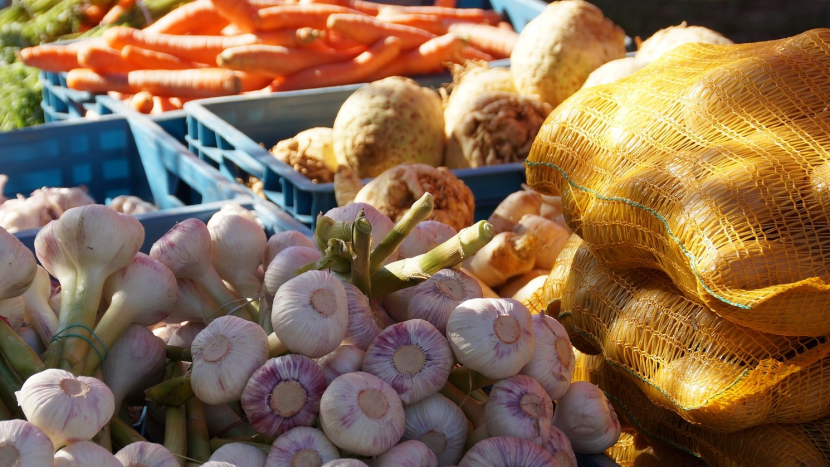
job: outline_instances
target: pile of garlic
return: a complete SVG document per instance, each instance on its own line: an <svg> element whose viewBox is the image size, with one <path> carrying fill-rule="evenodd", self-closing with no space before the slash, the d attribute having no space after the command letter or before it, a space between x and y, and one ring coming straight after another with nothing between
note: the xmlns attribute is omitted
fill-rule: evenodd
<svg viewBox="0 0 830 467"><path fill-rule="evenodd" d="M563 327L552 317L531 314L521 302L508 298L484 298L479 282L458 267L493 239L493 226L485 220L460 231L426 219L433 207L428 193L396 224L370 206L357 203L325 213L312 239L295 232L279 232L268 238L260 225L239 210L221 210L206 224L193 218L180 223L155 242L148 256L137 251L144 238L143 226L132 218L100 204L73 208L41 230L36 241L36 258L13 236L0 228L0 313L10 325L0 324L0 454L0 466L226 467L417 466L576 466L575 453L600 453L615 443L621 430L613 409L597 386L572 381L574 353ZM143 436L131 427L130 407L146 406ZM61 284L58 292L50 285L50 275Z"/></svg>

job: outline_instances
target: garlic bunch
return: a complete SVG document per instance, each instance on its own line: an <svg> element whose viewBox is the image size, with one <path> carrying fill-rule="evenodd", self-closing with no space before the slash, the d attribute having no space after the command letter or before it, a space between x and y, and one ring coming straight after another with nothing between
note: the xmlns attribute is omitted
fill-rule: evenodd
<svg viewBox="0 0 830 467"><path fill-rule="evenodd" d="M468 423L461 409L451 401L441 394L435 394L418 402L408 405L404 408L405 414L405 427L403 439L407 440L414 439L422 442L435 454L439 465L451 465L456 463L461 459L468 432Z"/></svg>
<svg viewBox="0 0 830 467"><path fill-rule="evenodd" d="M265 467L301 467L320 466L327 462L338 459L340 454L336 446L330 442L323 432L315 428L307 427L296 427L284 433L275 440L267 457Z"/></svg>
<svg viewBox="0 0 830 467"><path fill-rule="evenodd" d="M277 337L290 351L314 358L319 358L334 351L341 343L345 335L349 318L346 292L342 284L332 275L323 271L312 270L304 273L288 281L280 287L274 298L271 314L271 322Z"/></svg>
<svg viewBox="0 0 830 467"><path fill-rule="evenodd" d="M349 316L347 330L342 343L348 345L353 345L365 351L379 333L394 322L379 305L377 300L371 300L354 285L344 282L342 284L345 290L348 302L348 310Z"/></svg>
<svg viewBox="0 0 830 467"><path fill-rule="evenodd" d="M277 253L267 266L263 285L268 295L272 299L282 285L291 279L295 277L294 272L304 266L320 259L321 255L320 251L312 246L290 246Z"/></svg>
<svg viewBox="0 0 830 467"><path fill-rule="evenodd" d="M362 456L376 456L388 450L399 441L404 431L405 418L402 403L396 391L382 380L366 372L356 372L339 376L329 386L323 394L320 407L320 422L323 430L329 439L339 448Z"/></svg>
<svg viewBox="0 0 830 467"><path fill-rule="evenodd" d="M267 240L264 230L255 222L237 214L230 213L221 215L214 215L207 224L211 242L210 255L211 262L220 277L232 285L235 291L243 297L254 298L260 291L262 284L257 274L257 270L262 261L265 251Z"/></svg>
<svg viewBox="0 0 830 467"><path fill-rule="evenodd" d="M123 467L122 463L106 449L92 442L86 441L81 441L70 444L54 454L54 467L87 467L91 466L100 467Z"/></svg>
<svg viewBox="0 0 830 467"><path fill-rule="evenodd" d="M363 363L363 371L378 377L387 383L396 391L404 404L414 403L436 393L445 385L454 361L452 351L446 339L433 325L426 321L417 318L392 325L379 334L368 348Z"/></svg>
<svg viewBox="0 0 830 467"><path fill-rule="evenodd" d="M169 450L160 444L141 441L130 444L116 453L115 457L122 463L124 467L180 467L179 463Z"/></svg>
<svg viewBox="0 0 830 467"><path fill-rule="evenodd" d="M531 360L535 347L531 314L523 304L511 299L488 299L481 298L466 301L459 305L451 315L447 323L447 336L456 357L461 364L492 379L502 379L516 374Z"/></svg>
<svg viewBox="0 0 830 467"><path fill-rule="evenodd" d="M110 354L103 364L103 379L114 395L114 407L120 408L125 398L132 395L140 394L149 387L160 382L164 375L164 366L166 358L164 342L143 325L130 325L124 334L110 350Z"/></svg>
<svg viewBox="0 0 830 467"><path fill-rule="evenodd" d="M572 447L575 452L585 454L594 454L601 453L616 443L619 438L621 431L620 423L613 408L603 392L596 385L583 381L576 381L571 384L565 394L558 399L552 422L552 424L561 430L571 442Z"/></svg>
<svg viewBox="0 0 830 467"><path fill-rule="evenodd" d="M559 463L560 467L579 467L569 439L562 431L555 426L551 425L550 430L550 437L547 443L543 446L546 451L553 456L555 460Z"/></svg>
<svg viewBox="0 0 830 467"><path fill-rule="evenodd" d="M545 445L550 440L550 429L553 412L552 401L540 384L531 377L523 375L516 375L493 384L485 409L488 433L492 436L511 436L529 440L541 446Z"/></svg>
<svg viewBox="0 0 830 467"><path fill-rule="evenodd" d="M453 227L435 220L425 220L418 223L413 230L403 241L399 247L399 256L402 258L411 258L419 255L424 254L453 237L458 233Z"/></svg>
<svg viewBox="0 0 830 467"><path fill-rule="evenodd" d="M98 379L83 376L77 377L67 371L56 369L47 369L28 378L19 391L15 393L19 404L28 420L43 431L51 439L54 446L59 447L78 441L91 440L111 418L114 412L114 396L108 387Z"/></svg>
<svg viewBox="0 0 830 467"><path fill-rule="evenodd" d="M498 467L511 466L534 467L558 467L556 461L541 447L530 441L513 437L491 437L477 443L468 451L458 465L458 467Z"/></svg>
<svg viewBox="0 0 830 467"><path fill-rule="evenodd" d="M435 455L423 442L415 440L408 440L398 444L376 458L373 467L438 467L438 462Z"/></svg>
<svg viewBox="0 0 830 467"><path fill-rule="evenodd" d="M14 236L0 227L0 262L3 266L3 274L0 274L0 301L21 295L29 288L35 278L37 265L34 256L31 251L27 248Z"/></svg>
<svg viewBox="0 0 830 467"><path fill-rule="evenodd" d="M535 343L535 349L532 359L518 372L533 378L543 386L552 400L556 400L565 394L572 378L575 367L575 355L566 330L557 320L543 313L532 315Z"/></svg>
<svg viewBox="0 0 830 467"><path fill-rule="evenodd" d="M337 377L343 374L360 371L362 367L365 355L365 351L353 345L341 345L334 352L315 360L325 375L327 385Z"/></svg>
<svg viewBox="0 0 830 467"><path fill-rule="evenodd" d="M173 331L168 340L167 344L171 346L181 347L186 349L190 349L194 340L207 326L203 322L189 321L180 325Z"/></svg>
<svg viewBox="0 0 830 467"><path fill-rule="evenodd" d="M34 425L26 421L20 420L2 420L0 424L0 465L15 467L52 467L54 450L53 443L47 435Z"/></svg>
<svg viewBox="0 0 830 467"><path fill-rule="evenodd" d="M244 443L231 443L222 446L215 450L210 457L208 461L221 462L235 462L246 467L265 467L267 454L255 447Z"/></svg>
<svg viewBox="0 0 830 467"><path fill-rule="evenodd" d="M268 436L278 436L290 429L299 426L311 426L316 418L319 411L321 398L326 386L326 381L322 371L314 361L302 355L287 355L271 359L254 372L247 382L241 395L241 404L249 422L259 432Z"/></svg>
<svg viewBox="0 0 830 467"><path fill-rule="evenodd" d="M264 331L258 324L232 316L223 316L210 323L194 340L191 348L192 356L191 378L193 391L200 400L209 404L219 404L239 400L248 379L268 359L268 339Z"/></svg>
<svg viewBox="0 0 830 467"><path fill-rule="evenodd" d="M262 266L266 269L276 255L285 249L292 246L301 246L311 248L315 248L315 244L307 237L300 232L292 230L274 233L267 241Z"/></svg>

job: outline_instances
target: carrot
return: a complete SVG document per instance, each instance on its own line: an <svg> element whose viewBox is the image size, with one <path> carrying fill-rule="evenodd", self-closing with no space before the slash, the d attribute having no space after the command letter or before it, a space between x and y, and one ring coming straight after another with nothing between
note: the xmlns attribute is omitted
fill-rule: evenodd
<svg viewBox="0 0 830 467"><path fill-rule="evenodd" d="M508 21L502 21L497 24L497 28L503 29L516 32L512 24Z"/></svg>
<svg viewBox="0 0 830 467"><path fill-rule="evenodd" d="M226 49L217 58L217 63L220 67L275 77L288 75L313 66L346 61L354 58L365 50L365 48L351 49L344 51L333 50L321 51L314 49L303 49L264 45L252 45Z"/></svg>
<svg viewBox="0 0 830 467"><path fill-rule="evenodd" d="M329 29L325 31L322 43L326 44L330 48L340 50L354 48L360 46L366 46L366 44L357 41L348 37L339 31Z"/></svg>
<svg viewBox="0 0 830 467"><path fill-rule="evenodd" d="M291 28L283 29L279 29L271 31L261 31L256 34L259 38L259 42L269 45L276 45L290 47L295 47L304 46L321 41L317 41L325 36L325 32L321 30L306 27L295 29Z"/></svg>
<svg viewBox="0 0 830 467"><path fill-rule="evenodd" d="M419 46L435 36L435 34L414 27L388 23L369 15L339 14L333 14L328 17L327 26L330 30L335 30L347 37L364 44L372 44L385 37L398 37L401 41L401 50L408 50Z"/></svg>
<svg viewBox="0 0 830 467"><path fill-rule="evenodd" d="M395 58L400 50L400 40L396 37L388 37L378 41L367 50L350 61L307 68L284 78L279 78L271 84L271 91L283 91L331 86L356 83L375 73Z"/></svg>
<svg viewBox="0 0 830 467"><path fill-rule="evenodd" d="M461 50L460 58L464 60L472 60L491 61L495 59L494 57L470 45L468 45Z"/></svg>
<svg viewBox="0 0 830 467"><path fill-rule="evenodd" d="M241 71L235 71L235 75L239 78L241 85L241 92L248 92L262 89L268 87L274 78L273 74L269 76L260 74Z"/></svg>
<svg viewBox="0 0 830 467"><path fill-rule="evenodd" d="M369 78L371 82L389 76L405 76L431 73L441 68L444 63L455 61L457 56L464 48L465 42L459 35L449 33L430 40L416 49L402 54Z"/></svg>
<svg viewBox="0 0 830 467"><path fill-rule="evenodd" d="M456 0L435 0L434 6L439 7L449 8L453 8L457 7Z"/></svg>
<svg viewBox="0 0 830 467"><path fill-rule="evenodd" d="M351 0L349 6L354 9L368 15L375 16L379 13L383 5L372 1L360 0Z"/></svg>
<svg viewBox="0 0 830 467"><path fill-rule="evenodd" d="M86 22L93 25L97 24L102 21L102 18L105 18L107 13L101 6L93 4L88 4L83 10L83 15Z"/></svg>
<svg viewBox="0 0 830 467"><path fill-rule="evenodd" d="M103 17L100 21L101 25L107 25L112 24L119 20L124 13L135 5L136 0L119 0Z"/></svg>
<svg viewBox="0 0 830 467"><path fill-rule="evenodd" d="M442 35L447 33L450 25L454 21L444 19L434 15L414 14L408 14L398 13L394 10L386 9L382 9L377 18L388 23L410 26L424 30L436 35Z"/></svg>
<svg viewBox="0 0 830 467"><path fill-rule="evenodd" d="M142 91L146 91L158 96L165 97L175 96L201 98L223 96L237 94L241 91L242 85L240 77L230 70L214 68L206 68L191 70L142 70L132 71L126 74L100 74L88 69L78 68L70 71L67 75L67 86L72 89L76 89L96 93L104 93L111 91L132 94Z"/></svg>
<svg viewBox="0 0 830 467"><path fill-rule="evenodd" d="M129 101L129 107L141 113L145 114L149 114L152 110L154 106L154 96L148 92L144 91L141 91L132 96L132 97Z"/></svg>
<svg viewBox="0 0 830 467"><path fill-rule="evenodd" d="M482 24L456 23L449 26L449 31L457 33L469 41L470 45L488 54L502 58L510 57L519 35L515 31L510 31L494 26Z"/></svg>
<svg viewBox="0 0 830 467"><path fill-rule="evenodd" d="M20 61L29 66L35 67L45 71L54 72L61 72L80 67L77 57L77 49L73 47L51 45L42 45L21 49L18 54Z"/></svg>
<svg viewBox="0 0 830 467"><path fill-rule="evenodd" d="M402 13L413 14L421 14L434 15L446 19L456 19L479 23L497 24L503 20L502 16L498 13L492 10L486 10L475 8L448 8L436 6L396 6Z"/></svg>
<svg viewBox="0 0 830 467"><path fill-rule="evenodd" d="M127 45L131 45L173 55L182 59L214 65L217 55L227 48L235 46L254 44L261 40L253 34L245 34L237 36L180 36L176 35L147 33L136 29L124 27L113 27L104 32L103 37L111 47L120 49Z"/></svg>
<svg viewBox="0 0 830 467"><path fill-rule="evenodd" d="M221 15L230 22L237 25L245 32L253 32L256 27L255 19L257 7L253 5L247 0L210 0L220 15Z"/></svg>
<svg viewBox="0 0 830 467"><path fill-rule="evenodd" d="M127 74L99 74L92 70L83 68L76 68L71 70L67 73L66 82L68 88L96 93L105 93L111 91L127 94L133 94L141 90L129 85Z"/></svg>
<svg viewBox="0 0 830 467"><path fill-rule="evenodd" d="M220 35L229 36L244 34L244 32L236 24L230 23L222 29L219 33Z"/></svg>
<svg viewBox="0 0 830 467"><path fill-rule="evenodd" d="M136 64L142 69L169 70L190 69L202 67L205 65L181 59L173 55L163 53L141 48L135 46L127 45L121 51L121 56L125 59Z"/></svg>
<svg viewBox="0 0 830 467"><path fill-rule="evenodd" d="M262 9L262 8L275 6L288 5L296 2L292 2L284 0L249 0L250 3L258 9Z"/></svg>
<svg viewBox="0 0 830 467"><path fill-rule="evenodd" d="M81 68L87 68L92 69L99 73L125 73L142 68L139 65L123 58L120 51L103 45L92 44L79 49L77 55L77 59Z"/></svg>
<svg viewBox="0 0 830 467"><path fill-rule="evenodd" d="M321 4L302 4L298 5L287 5L263 8L256 13L254 20L257 28L261 30L265 30L287 28L310 27L318 29L322 29L326 27L326 21L329 15L336 13L347 13L362 14L358 11L350 8L337 5Z"/></svg>
<svg viewBox="0 0 830 467"><path fill-rule="evenodd" d="M198 0L175 9L166 15L160 18L154 23L144 28L142 31L150 33L158 33L178 35L182 35L193 31L200 28L204 25L210 24L226 26L230 23L220 15L218 11L209 0Z"/></svg>

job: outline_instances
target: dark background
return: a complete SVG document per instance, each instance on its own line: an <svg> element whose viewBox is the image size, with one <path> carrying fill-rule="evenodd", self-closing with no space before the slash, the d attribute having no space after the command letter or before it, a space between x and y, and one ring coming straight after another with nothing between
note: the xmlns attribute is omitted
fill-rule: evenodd
<svg viewBox="0 0 830 467"><path fill-rule="evenodd" d="M646 38L658 30L668 26L680 24L684 20L690 25L706 26L722 34L735 42L751 42L776 39L792 36L810 29L830 26L830 0L587 0L602 9L605 15L623 28L628 36Z"/></svg>

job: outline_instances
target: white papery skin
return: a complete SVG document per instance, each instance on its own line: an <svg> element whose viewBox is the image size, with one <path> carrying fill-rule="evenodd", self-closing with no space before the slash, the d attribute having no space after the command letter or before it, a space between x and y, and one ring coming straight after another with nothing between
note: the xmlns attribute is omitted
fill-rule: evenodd
<svg viewBox="0 0 830 467"><path fill-rule="evenodd" d="M333 352L341 343L346 332L349 317L346 292L341 282L332 275L323 271L312 270L304 273L286 282L275 295L271 315L272 326L277 337L292 353L297 353L313 358L318 358Z"/></svg>
<svg viewBox="0 0 830 467"><path fill-rule="evenodd" d="M261 288L261 282L257 276L257 269L262 262L266 248L267 238L263 228L255 222L237 214L228 213L220 215L214 215L207 224L211 239L211 248L210 255L212 264L221 278L229 282L242 296L250 298L255 296Z"/></svg>
<svg viewBox="0 0 830 467"><path fill-rule="evenodd" d="M354 202L345 206L333 208L323 215L330 218L335 221L353 222L360 210L363 209L366 218L372 226L372 240L373 245L377 245L394 229L395 223L388 217L379 211L373 206L360 202ZM396 249L382 264L386 265L398 259L398 250Z"/></svg>
<svg viewBox="0 0 830 467"><path fill-rule="evenodd" d="M339 458L340 454L336 446L332 444L322 431L309 427L296 427L279 436L274 442L267 457L265 467L319 467L325 463Z"/></svg>
<svg viewBox="0 0 830 467"><path fill-rule="evenodd" d="M333 352L320 358L315 360L325 375L327 385L331 383L335 378L343 374L349 373L361 370L365 355L365 351L353 345L341 345Z"/></svg>
<svg viewBox="0 0 830 467"><path fill-rule="evenodd" d="M425 320L414 319L390 326L380 333L367 350L363 363L363 371L379 377L391 386L399 395L404 404L414 403L436 393L445 385L454 361L452 351L446 339L434 326Z"/></svg>
<svg viewBox="0 0 830 467"><path fill-rule="evenodd" d="M365 351L379 333L394 322L386 313L384 309L377 306L373 307L368 297L361 292L357 287L344 281L342 284L346 292L349 316L347 330L342 342L347 345L353 345Z"/></svg>
<svg viewBox="0 0 830 467"><path fill-rule="evenodd" d="M170 451L160 444L145 442L135 442L123 448L114 455L122 463L124 467L180 467L179 463Z"/></svg>
<svg viewBox="0 0 830 467"><path fill-rule="evenodd" d="M408 440L412 439L420 441L427 445L436 456L439 465L449 465L457 463L462 457L468 432L467 420L460 408L446 397L440 394L435 394L420 401L405 407L405 428L403 439Z"/></svg>
<svg viewBox="0 0 830 467"><path fill-rule="evenodd" d="M0 226L0 262L3 266L3 274L0 274L0 301L21 295L28 289L35 278L37 264L33 254L19 239Z"/></svg>
<svg viewBox="0 0 830 467"><path fill-rule="evenodd" d="M111 390L114 396L115 407L120 407L126 397L138 394L161 381L164 375L164 364L166 359L165 346L164 342L146 327L133 323L110 350L109 355L103 366L103 380Z"/></svg>
<svg viewBox="0 0 830 467"><path fill-rule="evenodd" d="M176 303L171 308L171 313L164 320L164 322L171 323L181 323L185 321L198 321L202 322L215 313L219 308L217 304L203 288L195 281L191 279L176 279L178 290L178 295Z"/></svg>
<svg viewBox="0 0 830 467"><path fill-rule="evenodd" d="M542 386L531 377L524 375L516 375L497 382L492 387L485 409L488 431L491 436L512 436L529 440L541 446L545 445L550 437L550 429L553 412L552 402Z"/></svg>
<svg viewBox="0 0 830 467"><path fill-rule="evenodd" d="M106 449L92 442L86 441L82 441L68 445L56 453L54 457L54 467L123 467L123 464L111 453Z"/></svg>
<svg viewBox="0 0 830 467"><path fill-rule="evenodd" d="M482 298L465 301L455 309L448 320L446 334L456 358L463 365L491 379L503 379L517 374L532 358L535 346L531 314L524 305L514 299L498 299Z"/></svg>
<svg viewBox="0 0 830 467"><path fill-rule="evenodd" d="M301 246L311 248L316 248L315 244L307 237L298 231L285 231L275 233L269 238L267 242L262 264L263 268L267 268L270 263L277 254L291 246Z"/></svg>
<svg viewBox="0 0 830 467"><path fill-rule="evenodd" d="M67 371L56 369L47 369L28 378L19 391L15 393L18 402L27 420L38 427L51 439L54 446L59 447L78 441L91 440L111 418L114 412L114 396L108 387L100 380L90 377L77 377Z"/></svg>
<svg viewBox="0 0 830 467"><path fill-rule="evenodd" d="M25 303L22 296L18 296L2 300L0 300L0 316L3 316L6 320L11 328L16 332L21 328L25 320Z"/></svg>
<svg viewBox="0 0 830 467"><path fill-rule="evenodd" d="M244 443L230 443L220 447L210 456L209 461L222 462L235 462L239 465L247 467L264 467L266 462L267 454L255 447Z"/></svg>
<svg viewBox="0 0 830 467"><path fill-rule="evenodd" d="M281 286L295 277L293 272L305 265L320 259L321 255L320 251L313 247L297 246L289 247L279 252L268 265L265 272L263 287L270 298L273 298Z"/></svg>
<svg viewBox="0 0 830 467"><path fill-rule="evenodd" d="M149 326L158 323L168 316L177 300L178 292L178 285L172 272L163 264L140 252L138 252L128 265L108 277L104 284L103 295L110 302L110 307L96 326L96 331L108 321L110 325L127 320L131 323Z"/></svg>
<svg viewBox="0 0 830 467"><path fill-rule="evenodd" d="M325 391L321 400L320 423L327 437L338 447L352 453L365 456L376 456L388 450L398 442L403 434L405 421L403 406L399 397L395 390L381 379L364 372L356 372L342 375L334 380Z"/></svg>
<svg viewBox="0 0 830 467"><path fill-rule="evenodd" d="M557 461L542 448L533 442L518 438L510 437L492 437L479 442L468 451L459 463L457 467L504 467L508 466L535 467L560 467Z"/></svg>
<svg viewBox="0 0 830 467"><path fill-rule="evenodd" d="M362 461L356 459L338 459L326 463L321 467L370 467Z"/></svg>
<svg viewBox="0 0 830 467"><path fill-rule="evenodd" d="M19 329L17 331L18 336L33 350L39 355L43 353L46 349L43 343L37 333L35 329L31 326L23 326Z"/></svg>
<svg viewBox="0 0 830 467"><path fill-rule="evenodd" d="M223 462L212 461L205 463L200 467L238 467L237 464L227 463L229 462Z"/></svg>
<svg viewBox="0 0 830 467"><path fill-rule="evenodd" d="M0 465L16 467L52 467L54 448L50 438L34 425L22 420L0 421Z"/></svg>
<svg viewBox="0 0 830 467"><path fill-rule="evenodd" d="M558 399L552 423L564 433L570 441L574 452L585 454L596 454L601 453L616 443L619 438L621 431L620 423L614 410L603 391L593 384L583 381L576 381L570 385L565 395Z"/></svg>
<svg viewBox="0 0 830 467"><path fill-rule="evenodd" d="M190 348L196 337L200 333L208 326L202 322L188 321L174 330L168 340L167 344L173 346L185 348Z"/></svg>
<svg viewBox="0 0 830 467"><path fill-rule="evenodd" d="M384 297L384 304L396 320L403 321L410 319L423 319L433 324L442 334L446 334L446 325L452 312L463 302L476 298L482 298L482 289L476 280L465 273L454 269L442 269L429 279L413 287L406 288Z"/></svg>
<svg viewBox="0 0 830 467"><path fill-rule="evenodd" d="M57 329L58 325L58 318L54 311L49 304L49 300L51 292L51 282L48 272L41 266L38 265L35 278L32 284L29 288L22 296L24 300L25 308L32 325L37 332L44 345L48 345Z"/></svg>
<svg viewBox="0 0 830 467"><path fill-rule="evenodd" d="M264 331L258 324L233 316L222 316L213 321L195 338L191 347L192 356L191 381L194 394L203 402L214 405L239 400L248 378L268 359L268 338Z"/></svg>
<svg viewBox="0 0 830 467"><path fill-rule="evenodd" d="M562 467L578 467L577 461L569 439L567 437L561 430L554 426L550 426L550 437L547 443L543 446L545 450L553 456Z"/></svg>
<svg viewBox="0 0 830 467"><path fill-rule="evenodd" d="M408 440L400 443L390 449L378 457L373 463L372 467L438 467L438 462L434 453L422 442L415 440Z"/></svg>
<svg viewBox="0 0 830 467"><path fill-rule="evenodd" d="M414 257L428 252L456 235L457 231L452 227L435 220L424 220L417 224L413 230L404 240L399 247L399 256L401 259Z"/></svg>
<svg viewBox="0 0 830 467"><path fill-rule="evenodd" d="M575 367L575 357L571 343L566 330L557 320L541 313L533 315L533 329L535 341L535 350L530 362L521 369L519 373L531 376L541 384L552 400L556 400L565 394L572 378Z"/></svg>

